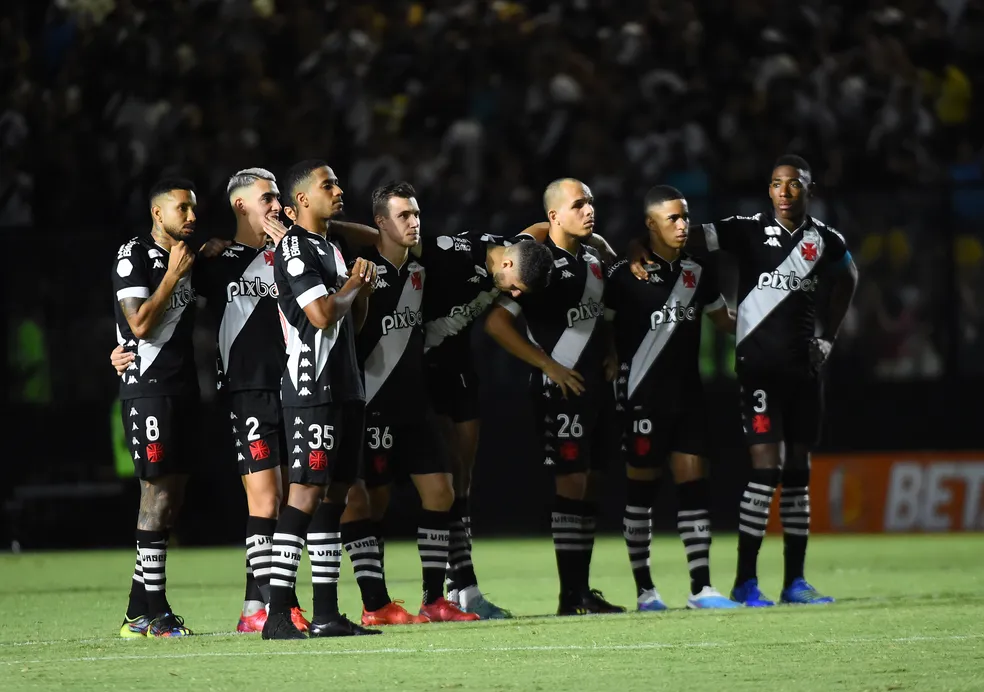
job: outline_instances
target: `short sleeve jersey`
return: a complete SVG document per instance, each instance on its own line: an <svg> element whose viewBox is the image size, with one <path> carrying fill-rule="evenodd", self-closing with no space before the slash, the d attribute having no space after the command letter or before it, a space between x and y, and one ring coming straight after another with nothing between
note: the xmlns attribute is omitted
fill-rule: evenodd
<svg viewBox="0 0 984 692"><path fill-rule="evenodd" d="M706 245L709 251L724 250L736 258L738 267L737 348L736 370L745 370L802 373L809 372L809 343L815 333L817 289L829 270L843 261L847 253L846 242L839 232L810 216L794 231L787 230L771 216L758 214L750 217L736 216L703 226Z"/></svg>
<svg viewBox="0 0 984 692"><path fill-rule="evenodd" d="M350 311L341 319L325 329L314 328L303 309L315 300L335 294L348 280L348 272L344 258L338 247L324 236L309 231L295 224L278 246L275 253L274 274L278 291L278 303L286 346L287 364L282 380L282 402L285 407L306 407L340 402L364 400L364 389L356 358L354 317Z"/></svg>
<svg viewBox="0 0 984 692"><path fill-rule="evenodd" d="M114 307L118 343L137 356L120 379L120 399L180 395L198 395L198 384L192 337L196 297L190 272L180 279L172 292L163 317L145 338L139 339L133 333L119 303L128 298L148 299L156 290L166 274L170 253L155 242L151 234L134 238L120 247L113 268L112 277L115 300Z"/></svg>

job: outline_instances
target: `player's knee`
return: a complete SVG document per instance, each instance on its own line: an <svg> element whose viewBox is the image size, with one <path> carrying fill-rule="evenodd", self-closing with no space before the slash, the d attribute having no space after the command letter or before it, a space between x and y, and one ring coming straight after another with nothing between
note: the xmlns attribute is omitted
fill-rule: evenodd
<svg viewBox="0 0 984 692"><path fill-rule="evenodd" d="M279 514L279 509L282 502L282 498L279 492L261 494L256 494L248 496L248 510L250 516L271 519L276 519Z"/></svg>
<svg viewBox="0 0 984 692"><path fill-rule="evenodd" d="M588 482L587 473L582 472L578 473L565 474L556 476L555 481L556 492L559 496L570 499L579 500L585 499L588 487Z"/></svg>
<svg viewBox="0 0 984 692"><path fill-rule="evenodd" d="M628 480L643 481L655 481L660 477L661 471L656 468L642 468L626 464L626 476Z"/></svg>
<svg viewBox="0 0 984 692"><path fill-rule="evenodd" d="M749 449L753 468L758 469L778 469L781 464L780 444L774 443L767 443L765 444L752 445Z"/></svg>
<svg viewBox="0 0 984 692"><path fill-rule="evenodd" d="M446 512L450 510L453 504L455 496L454 490L449 482L445 483L436 483L421 493L421 503L423 508L430 511L442 512Z"/></svg>
<svg viewBox="0 0 984 692"><path fill-rule="evenodd" d="M702 459L699 456L690 454L674 454L671 458L671 465L675 483L680 484L700 480L706 476L705 466Z"/></svg>
<svg viewBox="0 0 984 692"><path fill-rule="evenodd" d="M785 466L786 468L798 470L809 470L810 466L810 448L805 445L795 444L789 446Z"/></svg>

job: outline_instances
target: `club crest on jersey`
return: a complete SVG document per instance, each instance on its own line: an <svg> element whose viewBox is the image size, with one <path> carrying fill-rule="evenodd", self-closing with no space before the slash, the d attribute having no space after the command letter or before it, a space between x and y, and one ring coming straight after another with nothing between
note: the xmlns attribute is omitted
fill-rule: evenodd
<svg viewBox="0 0 984 692"><path fill-rule="evenodd" d="M584 320L596 319L602 316L604 312L604 304L591 298L588 302L583 302L567 311L567 325L570 329L576 322Z"/></svg>
<svg viewBox="0 0 984 692"><path fill-rule="evenodd" d="M272 250L264 250L263 253L264 259L266 266L274 266L274 260L275 252Z"/></svg>
<svg viewBox="0 0 984 692"><path fill-rule="evenodd" d="M684 269L682 273L681 277L684 288L696 288L696 276L693 271Z"/></svg>
<svg viewBox="0 0 984 692"><path fill-rule="evenodd" d="M384 316L381 321L382 331L384 336L390 331L396 329L405 329L414 327L423 323L422 312L418 311L411 311L408 306L401 312L395 311L390 315Z"/></svg>
<svg viewBox="0 0 984 692"><path fill-rule="evenodd" d="M414 290L418 291L422 290L423 284L423 274L419 271L413 271L410 275L410 279L412 286Z"/></svg>
<svg viewBox="0 0 984 692"><path fill-rule="evenodd" d="M597 280L602 280L603 276L601 267L599 263L595 262L589 262L588 264L592 273Z"/></svg>
<svg viewBox="0 0 984 692"><path fill-rule="evenodd" d="M815 291L819 281L818 277L810 278L801 278L794 272L787 274L783 274L777 271L770 272L764 272L758 277L757 288L761 290L767 288L793 292L800 291L811 292Z"/></svg>
<svg viewBox="0 0 984 692"><path fill-rule="evenodd" d="M227 286L227 302L232 302L236 296L254 297L263 298L269 297L276 298L280 295L276 283L268 284L261 281L259 277L254 277L251 281L242 276L238 282L230 282Z"/></svg>

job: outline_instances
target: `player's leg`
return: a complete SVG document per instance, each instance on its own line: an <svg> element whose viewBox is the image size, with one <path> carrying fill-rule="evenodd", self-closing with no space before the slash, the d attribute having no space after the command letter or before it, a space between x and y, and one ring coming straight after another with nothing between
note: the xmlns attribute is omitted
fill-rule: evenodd
<svg viewBox="0 0 984 692"><path fill-rule="evenodd" d="M786 426L787 437L785 458L781 478L780 513L784 536L784 582L780 600L785 603L806 604L825 604L833 602L833 598L821 595L805 579L804 571L810 523L809 483L810 479L810 451L819 440L822 415L822 386L819 380L809 379L796 389L798 396L793 398Z"/></svg>
<svg viewBox="0 0 984 692"><path fill-rule="evenodd" d="M269 614L261 636L265 639L299 639L304 637L292 621L291 612L294 605L297 574L308 530L314 515L321 503L329 480L330 454L335 445L332 432L336 427L337 410L330 406L313 406L301 408L284 408L284 415L288 438L293 444L288 460L289 486L286 506L281 510L273 538L273 554L271 564Z"/></svg>
<svg viewBox="0 0 984 692"><path fill-rule="evenodd" d="M252 472L241 476L247 499L248 515L246 527L247 582L243 608L237 628L239 632L260 632L266 620L266 605L269 601L271 568L273 549L273 537L283 496L280 467Z"/></svg>
<svg viewBox="0 0 984 692"><path fill-rule="evenodd" d="M479 620L479 615L475 613L465 613L455 604L444 598L444 578L448 555L450 511L454 498L451 474L443 471L431 473L415 473L410 476L421 499L421 512L417 535L418 552L421 560L423 597L419 613L421 617L431 622L464 621Z"/></svg>
<svg viewBox="0 0 984 692"><path fill-rule="evenodd" d="M623 534L636 587L637 607L639 611L663 611L666 607L652 580L650 558L652 538L652 511L662 478L661 462L666 456L662 447L663 433L653 430L653 417L649 411L643 410L626 415L622 428L622 457L625 463L626 481L626 500L623 516Z"/></svg>
<svg viewBox="0 0 984 692"><path fill-rule="evenodd" d="M453 433L450 438L453 448L451 456L455 498L452 510L452 529L454 533L453 540L455 547L454 556L450 559L451 575L449 589L458 592L457 601L462 602L468 596L475 598L481 597L472 559L472 523L470 509L470 494L473 470L479 444L480 422L477 417L464 420L453 420Z"/></svg>
<svg viewBox="0 0 984 692"><path fill-rule="evenodd" d="M141 495L135 536L139 563L132 578L130 600L120 636L129 637L149 636L172 637L193 634L173 612L166 595L166 568L168 540L183 502L188 471L195 466L194 430L197 425L198 400L182 397L156 397L125 401L122 408L125 429L129 432L128 444L134 462L135 474L140 480Z"/></svg>
<svg viewBox="0 0 984 692"><path fill-rule="evenodd" d="M772 382L759 378L739 376L740 405L744 432L752 463L751 477L743 494L740 505L737 573L731 599L751 607L764 607L775 605L759 589L757 571L757 559L765 535L772 499L779 481L782 455L783 403L783 389Z"/></svg>
<svg viewBox="0 0 984 692"><path fill-rule="evenodd" d="M695 453L673 452L670 457L670 464L675 483L677 498L677 528L685 549L691 582L691 589L687 604L691 609L736 609L740 604L725 597L712 587L710 579L710 550L712 539L709 508L710 504L706 462ZM694 445L680 445L692 449Z"/></svg>

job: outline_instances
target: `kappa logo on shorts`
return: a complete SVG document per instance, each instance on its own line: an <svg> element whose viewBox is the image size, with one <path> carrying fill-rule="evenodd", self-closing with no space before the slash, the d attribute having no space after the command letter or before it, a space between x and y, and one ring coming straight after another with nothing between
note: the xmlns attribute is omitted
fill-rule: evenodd
<svg viewBox="0 0 984 692"><path fill-rule="evenodd" d="M162 443L151 443L146 446L146 455L150 463L157 463L163 460L164 456L164 447Z"/></svg>
<svg viewBox="0 0 984 692"><path fill-rule="evenodd" d="M328 462L327 454L322 450L312 450L309 455L309 467L314 471L322 471L327 468Z"/></svg>
<svg viewBox="0 0 984 692"><path fill-rule="evenodd" d="M265 440L259 439L261 440L256 440L250 443L249 447L251 456L255 460L264 460L270 457L270 448Z"/></svg>

